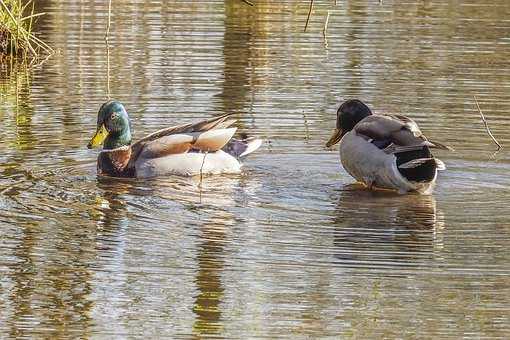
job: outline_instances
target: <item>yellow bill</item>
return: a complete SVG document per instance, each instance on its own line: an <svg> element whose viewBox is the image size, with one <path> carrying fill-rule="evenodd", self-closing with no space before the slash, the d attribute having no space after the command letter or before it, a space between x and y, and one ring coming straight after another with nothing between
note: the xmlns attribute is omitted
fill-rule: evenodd
<svg viewBox="0 0 510 340"><path fill-rule="evenodd" d="M327 147L330 147L334 145L339 142L342 137L342 130L338 129L335 129L332 136L330 138L326 144Z"/></svg>
<svg viewBox="0 0 510 340"><path fill-rule="evenodd" d="M101 146L108 135L108 132L103 124L96 132L95 134L90 141L87 146L89 149L94 148Z"/></svg>

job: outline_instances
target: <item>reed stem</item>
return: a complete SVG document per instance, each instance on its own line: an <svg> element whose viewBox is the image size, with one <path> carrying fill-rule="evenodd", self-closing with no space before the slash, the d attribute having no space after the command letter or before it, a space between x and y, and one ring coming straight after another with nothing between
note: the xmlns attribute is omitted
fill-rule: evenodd
<svg viewBox="0 0 510 340"><path fill-rule="evenodd" d="M490 137L497 146L498 147L497 150L498 152L502 147L500 143L499 143L493 135L489 128L488 124L481 110L478 102L476 96L473 96L478 110L485 127L486 131Z"/></svg>

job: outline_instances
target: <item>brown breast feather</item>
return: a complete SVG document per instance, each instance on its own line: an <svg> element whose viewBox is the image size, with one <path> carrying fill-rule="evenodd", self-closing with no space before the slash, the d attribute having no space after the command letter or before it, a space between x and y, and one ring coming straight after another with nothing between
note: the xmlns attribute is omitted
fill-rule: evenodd
<svg viewBox="0 0 510 340"><path fill-rule="evenodd" d="M122 173L126 171L127 166L130 160L132 153L131 147L129 146L122 147L110 150L103 150L102 153L107 156L110 161L112 166L117 173Z"/></svg>

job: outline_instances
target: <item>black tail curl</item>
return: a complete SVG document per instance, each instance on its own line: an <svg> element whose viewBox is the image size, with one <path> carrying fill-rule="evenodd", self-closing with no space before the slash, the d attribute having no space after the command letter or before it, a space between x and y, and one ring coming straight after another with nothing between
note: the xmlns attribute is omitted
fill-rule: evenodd
<svg viewBox="0 0 510 340"><path fill-rule="evenodd" d="M409 151L399 153L395 153L397 165L399 171L407 180L417 182L428 182L432 181L435 177L437 172L437 164L430 151L428 147L424 146L422 149ZM399 168L400 164L401 165L418 159L426 159L422 162L418 162L416 166L410 167Z"/></svg>

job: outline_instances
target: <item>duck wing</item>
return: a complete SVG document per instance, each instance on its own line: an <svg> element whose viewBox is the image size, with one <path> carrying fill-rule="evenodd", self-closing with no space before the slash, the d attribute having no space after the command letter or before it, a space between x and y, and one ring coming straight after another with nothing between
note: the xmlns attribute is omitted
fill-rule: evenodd
<svg viewBox="0 0 510 340"><path fill-rule="evenodd" d="M148 135L135 143L131 147L132 151L129 163L129 166L134 166L134 162L140 157L147 158L153 158L162 157L170 154L185 153L192 149L209 152L213 152L221 149L231 139L237 128L227 128L237 121L231 118L232 113L220 116L195 123L184 124L165 128Z"/></svg>
<svg viewBox="0 0 510 340"><path fill-rule="evenodd" d="M431 141L426 138L421 131L415 121L403 115L387 114L370 115L357 124L354 129L358 135L362 135L373 141L388 153L394 153L415 150L419 149L425 146L448 150L452 150L451 148L440 143Z"/></svg>
<svg viewBox="0 0 510 340"><path fill-rule="evenodd" d="M228 127L237 121L231 117L234 113L230 113L221 116L201 121L200 122L183 124L162 129L150 134L133 144L133 147L135 147L139 144L143 144L147 142L155 140L162 137L180 133L184 133L203 132L215 129L223 129Z"/></svg>
<svg viewBox="0 0 510 340"><path fill-rule="evenodd" d="M192 149L207 152L214 152L219 150L227 144L237 130L236 128L229 128L225 129L217 129L205 131L178 133L166 136L144 143L137 155L137 158L141 157L149 159L161 157L172 154L185 153Z"/></svg>

